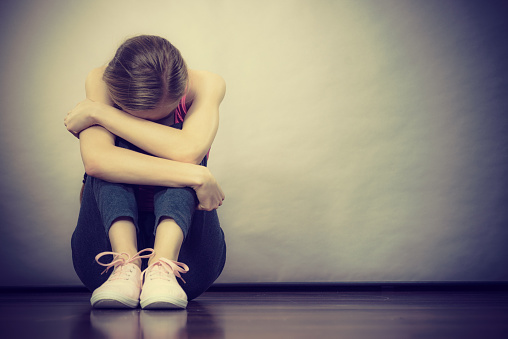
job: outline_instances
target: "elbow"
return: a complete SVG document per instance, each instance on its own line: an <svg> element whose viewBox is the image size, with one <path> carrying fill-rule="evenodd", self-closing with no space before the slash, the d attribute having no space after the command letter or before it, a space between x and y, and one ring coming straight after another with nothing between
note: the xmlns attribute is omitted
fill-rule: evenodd
<svg viewBox="0 0 508 339"><path fill-rule="evenodd" d="M181 157L179 161L181 162L193 164L199 164L202 162L203 158L203 157L191 154L189 154Z"/></svg>
<svg viewBox="0 0 508 339"><path fill-rule="evenodd" d="M88 176L99 178L101 177L102 169L101 165L98 161L89 159L90 160L84 161L84 163L85 171Z"/></svg>
<svg viewBox="0 0 508 339"><path fill-rule="evenodd" d="M187 163L196 164L200 164L202 161L207 152L202 152L204 151L198 148L194 148L189 150L182 155L182 157L181 161Z"/></svg>
<svg viewBox="0 0 508 339"><path fill-rule="evenodd" d="M173 149L167 156L163 156L163 158L179 162L194 164L200 164L206 154L207 154L208 150L204 150L202 146L193 140L189 140L184 142L185 146L178 149Z"/></svg>
<svg viewBox="0 0 508 339"><path fill-rule="evenodd" d="M204 154L198 150L188 150L180 155L176 161L183 162L190 164L199 165L203 160Z"/></svg>
<svg viewBox="0 0 508 339"><path fill-rule="evenodd" d="M105 180L106 177L108 177L108 161L103 157L97 154L93 156L83 157L84 168L87 175L97 178Z"/></svg>

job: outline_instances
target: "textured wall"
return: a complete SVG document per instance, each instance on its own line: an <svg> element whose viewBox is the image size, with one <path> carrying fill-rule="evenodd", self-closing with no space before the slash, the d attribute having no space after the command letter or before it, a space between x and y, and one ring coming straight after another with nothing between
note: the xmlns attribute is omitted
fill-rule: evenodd
<svg viewBox="0 0 508 339"><path fill-rule="evenodd" d="M220 131L212 149L210 167L228 196L219 213L229 246L228 264L219 282L279 282L508 280L508 178L508 98L507 6L501 1L404 1L400 0L300 1L133 1L117 0L99 1L8 1L1 1L0 96L0 245L1 285L80 285L72 268L69 243L78 212L78 192L83 171L77 142L62 125L65 113L84 97L84 80L89 69L107 62L124 38L141 33L164 35L180 49L191 68L206 69L221 74L228 83L227 96L221 107Z"/></svg>

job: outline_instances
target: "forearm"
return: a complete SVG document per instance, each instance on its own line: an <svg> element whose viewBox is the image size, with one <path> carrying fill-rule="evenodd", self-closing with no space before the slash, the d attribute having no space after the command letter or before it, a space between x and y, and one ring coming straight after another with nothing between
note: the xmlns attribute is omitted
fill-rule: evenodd
<svg viewBox="0 0 508 339"><path fill-rule="evenodd" d="M87 174L112 182L173 187L194 187L199 186L208 174L206 168L201 166L173 161L144 154L115 146L114 141L115 137L102 127L94 126L81 132L80 137L80 144L81 154Z"/></svg>
<svg viewBox="0 0 508 339"><path fill-rule="evenodd" d="M151 156L115 146L112 146L102 150L91 159L84 158L85 168L87 174L111 182L117 182L121 183L171 187L198 187L202 182L202 178L204 174L204 167L192 164L178 162Z"/></svg>
<svg viewBox="0 0 508 339"><path fill-rule="evenodd" d="M95 115L94 120L112 133L128 141L149 153L158 157L182 162L195 163L199 163L203 157L199 151L195 155L196 147L196 141L183 131L178 129L136 117L110 106L104 106L102 110Z"/></svg>

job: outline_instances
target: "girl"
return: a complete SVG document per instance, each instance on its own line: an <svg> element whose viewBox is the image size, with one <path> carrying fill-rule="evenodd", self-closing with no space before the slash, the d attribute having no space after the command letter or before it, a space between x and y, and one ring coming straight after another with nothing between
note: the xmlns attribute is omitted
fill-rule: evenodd
<svg viewBox="0 0 508 339"><path fill-rule="evenodd" d="M86 99L67 114L64 123L69 131L79 137L81 153L86 173L82 193L81 206L77 224L71 240L73 263L77 274L86 287L93 291L91 302L95 308L136 308L140 302L142 308L185 308L188 300L195 298L205 291L219 276L225 264L226 252L224 234L220 226L216 211L225 197L219 185L206 167L208 152L217 132L219 116L219 106L225 94L225 83L221 77L209 72L188 69L178 50L164 38L144 35L129 39L122 44L108 66L92 70L85 81ZM108 264L100 260L104 255L112 255L113 259ZM113 268L109 276L101 274L101 266L106 266L104 273ZM142 258L149 258L147 265L142 266Z"/></svg>

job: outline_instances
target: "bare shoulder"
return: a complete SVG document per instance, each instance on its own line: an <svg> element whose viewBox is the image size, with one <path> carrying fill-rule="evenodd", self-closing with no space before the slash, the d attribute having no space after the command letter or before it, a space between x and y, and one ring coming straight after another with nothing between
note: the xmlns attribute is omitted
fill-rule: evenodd
<svg viewBox="0 0 508 339"><path fill-rule="evenodd" d="M189 69L189 74L191 78L191 80L194 80L200 83L212 84L219 85L224 85L225 87L225 82L223 78L219 75L215 73L209 71L201 70L197 70Z"/></svg>
<svg viewBox="0 0 508 339"><path fill-rule="evenodd" d="M87 85L89 82L92 86L93 85L102 81L104 81L102 79L106 66L101 66L103 67L98 67L93 69L89 72L87 76L86 81Z"/></svg>
<svg viewBox="0 0 508 339"><path fill-rule="evenodd" d="M91 100L113 105L113 103L109 95L108 89L106 84L103 79L104 69L105 71L106 66L103 66L92 69L88 74L85 82L86 96Z"/></svg>
<svg viewBox="0 0 508 339"><path fill-rule="evenodd" d="M189 75L191 82L191 88L194 87L196 98L203 97L213 97L220 102L221 102L225 94L226 88L226 84L224 79L219 75L208 71L200 70L189 70Z"/></svg>

